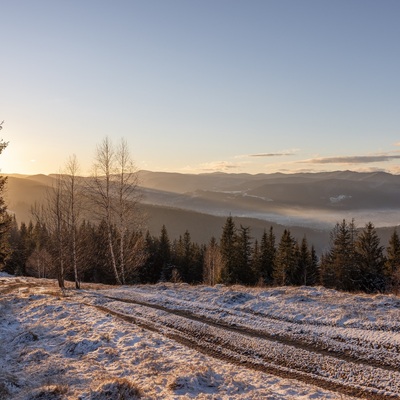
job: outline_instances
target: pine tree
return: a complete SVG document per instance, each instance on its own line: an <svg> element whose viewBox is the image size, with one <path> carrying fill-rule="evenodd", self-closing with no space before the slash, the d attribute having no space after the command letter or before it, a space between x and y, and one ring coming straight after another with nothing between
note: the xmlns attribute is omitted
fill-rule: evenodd
<svg viewBox="0 0 400 400"><path fill-rule="evenodd" d="M254 284L254 277L251 264L251 254L250 231L250 227L243 227L241 224L237 239L237 259L236 266L234 270L234 278L235 282L243 284Z"/></svg>
<svg viewBox="0 0 400 400"><path fill-rule="evenodd" d="M306 237L304 236L298 249L298 259L297 263L298 275L296 278L296 283L299 285L307 285L309 280L308 279L308 274L310 269L311 261L311 252L309 251L308 244Z"/></svg>
<svg viewBox="0 0 400 400"><path fill-rule="evenodd" d="M381 292L384 290L384 280L383 269L384 263L383 248L380 244L380 240L374 226L371 222L368 222L363 230L358 237L355 246L356 259L360 276L360 285L361 289L369 293L378 291Z"/></svg>
<svg viewBox="0 0 400 400"><path fill-rule="evenodd" d="M289 230L285 229L283 233L277 250L275 268L273 273L274 283L277 285L290 285L294 284L294 282L297 270L296 249L296 241L291 235Z"/></svg>
<svg viewBox="0 0 400 400"><path fill-rule="evenodd" d="M33 251L28 258L26 264L26 270L27 274L41 278L55 278L55 272L53 266L53 259L47 248L49 244L50 239L49 234L45 225L37 222L32 229L31 235ZM27 229L30 231L30 228Z"/></svg>
<svg viewBox="0 0 400 400"><path fill-rule="evenodd" d="M336 273L330 252L324 252L320 258L319 268L320 272L319 281L320 284L327 288L337 288Z"/></svg>
<svg viewBox="0 0 400 400"><path fill-rule="evenodd" d="M171 247L169 238L167 230L164 224L161 230L160 239L159 237L157 252L156 263L161 271L161 280L165 281L169 281L171 278Z"/></svg>
<svg viewBox="0 0 400 400"><path fill-rule="evenodd" d="M26 264L28 259L34 250L35 246L32 233L33 229L32 223L27 227L26 223L21 223L19 234L19 239L15 251L17 255L16 259L15 274L18 275L26 275Z"/></svg>
<svg viewBox="0 0 400 400"><path fill-rule="evenodd" d="M195 250L192 243L190 234L187 229L184 234L182 243L183 249L183 256L181 268L181 275L184 282L192 282L194 277L192 276L194 259L194 252Z"/></svg>
<svg viewBox="0 0 400 400"><path fill-rule="evenodd" d="M100 282L110 284L120 283L116 279L113 268L113 265L109 250L109 232L111 233L111 237L115 238L113 228L108 226L107 222L103 219L98 226L94 226L94 236L93 240L94 244L93 248L94 250L94 257L91 261L94 278L94 282Z"/></svg>
<svg viewBox="0 0 400 400"><path fill-rule="evenodd" d="M237 253L237 240L236 227L234 223L233 219L230 215L225 223L220 241L220 249L223 262L223 268L221 274L221 283L225 283L229 284L236 283L236 279Z"/></svg>
<svg viewBox="0 0 400 400"><path fill-rule="evenodd" d="M318 284L320 281L320 272L319 270L318 259L316 251L313 245L311 247L311 262L309 266L309 269L307 273L307 285L312 286Z"/></svg>
<svg viewBox="0 0 400 400"><path fill-rule="evenodd" d="M254 279L255 283L260 286L263 286L264 284L261 273L261 256L259 244L257 239L255 239L254 244L252 251L252 272Z"/></svg>
<svg viewBox="0 0 400 400"><path fill-rule="evenodd" d="M275 235L273 231L273 227L271 226L268 234L265 229L260 244L260 273L264 284L271 285L273 282L273 277L275 266L276 252Z"/></svg>
<svg viewBox="0 0 400 400"><path fill-rule="evenodd" d="M20 234L19 229L15 215L13 215L10 226L9 241L10 255L7 259L4 266L3 271L12 275L14 275L18 268L20 255L18 251L20 240Z"/></svg>
<svg viewBox="0 0 400 400"><path fill-rule="evenodd" d="M384 270L385 277L388 290L392 290L397 294L400 289L400 238L395 228L390 238L389 243L386 250L387 254Z"/></svg>
<svg viewBox="0 0 400 400"><path fill-rule="evenodd" d="M329 252L323 260L324 264L322 266L325 275L322 278L323 282L330 288L332 283L336 289L351 291L359 289L360 281L360 276L355 255L355 243L357 234L354 222L353 220L349 225L344 219L341 224L337 223L331 233L331 248Z"/></svg>
<svg viewBox="0 0 400 400"><path fill-rule="evenodd" d="M192 243L190 252L191 256L191 259L188 270L188 283L195 284L201 283L204 280L203 275L203 269L206 246L201 246L196 243Z"/></svg>
<svg viewBox="0 0 400 400"><path fill-rule="evenodd" d="M144 251L146 256L146 260L139 270L138 277L140 283L155 283L159 281L161 276L162 268L162 264L159 260L158 253L158 244L159 240L151 235L148 230L145 237L144 246Z"/></svg>

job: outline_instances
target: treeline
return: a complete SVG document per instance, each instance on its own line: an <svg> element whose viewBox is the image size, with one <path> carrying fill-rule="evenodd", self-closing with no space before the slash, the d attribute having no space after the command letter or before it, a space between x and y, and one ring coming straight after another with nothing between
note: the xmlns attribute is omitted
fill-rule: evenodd
<svg viewBox="0 0 400 400"><path fill-rule="evenodd" d="M287 285L320 285L345 291L386 292L398 292L400 285L400 239L395 229L385 250L381 244L373 224L369 223L361 230L355 227L354 221L337 223L332 231L329 249L318 259L314 247L308 243L306 237L297 240L287 228L278 241L272 228L266 229L261 238L253 238L249 227L236 226L232 217L227 217L220 239L212 238L206 246L193 243L188 230L178 239L171 241L164 225L158 237L142 231L139 208L140 194L137 188L137 172L124 139L116 146L106 137L97 147L90 178L82 180L79 174L79 165L75 156L69 158L62 172L57 176L44 201L32 208L33 223L18 225L16 219L9 215L3 196L7 178L0 176L0 269L12 274L58 279L59 287L64 290L64 279L74 280L77 289L82 281L115 284L152 283L163 281L214 284L218 283L268 286ZM0 155L8 144L0 139Z"/></svg>
<svg viewBox="0 0 400 400"><path fill-rule="evenodd" d="M61 252L64 278L74 280L77 272L79 281L118 284L113 268L113 263L124 266L123 284L154 283L165 281L195 284L203 283L213 285L217 283L267 286L296 285L318 285L348 291L363 291L369 293L398 291L400 284L400 239L395 229L386 249L382 245L373 224L369 223L362 229L357 229L353 221L349 223L344 220L336 225L331 233L331 242L328 250L318 258L314 248L305 237L298 241L287 228L278 241L272 227L266 229L261 238L252 238L250 227L236 226L232 217L228 216L219 239L213 237L206 246L192 242L189 231L171 242L166 226L162 227L160 234L156 236L136 230L125 231L123 237L115 224L111 226L114 261L109 250L109 231L105 220L97 224L83 220L75 234L75 261L72 252L72 235L65 235L63 245L65 250ZM11 274L50 278L58 277L60 260L58 231L50 231L45 224L38 222L18 225L14 218L9 238L10 255L2 269ZM126 243L121 248L121 239ZM118 252L123 247L124 252Z"/></svg>

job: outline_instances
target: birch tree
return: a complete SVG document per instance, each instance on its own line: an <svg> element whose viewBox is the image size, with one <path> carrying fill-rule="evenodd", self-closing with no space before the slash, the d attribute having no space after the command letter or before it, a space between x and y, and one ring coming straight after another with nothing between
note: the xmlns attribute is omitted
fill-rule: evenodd
<svg viewBox="0 0 400 400"><path fill-rule="evenodd" d="M221 252L216 240L213 236L209 243L205 252L204 261L203 278L205 284L213 286L220 280L221 273L223 266L223 262Z"/></svg>
<svg viewBox="0 0 400 400"><path fill-rule="evenodd" d="M80 280L78 268L77 243L77 234L80 221L80 217L82 209L82 200L81 179L79 176L80 167L76 155L72 155L65 164L65 174L62 175L63 181L63 190L65 191L66 203L66 215L68 230L70 234L71 246L71 258L74 274L75 285L76 289L80 289Z"/></svg>
<svg viewBox="0 0 400 400"><path fill-rule="evenodd" d="M45 199L42 204L36 204L32 207L31 212L37 223L44 225L47 227L50 237L53 238L52 252L56 270L58 283L61 290L65 291L65 276L66 270L65 266L66 254L66 250L65 246L67 237L66 222L66 209L65 196L62 175L58 173L51 188L47 191Z"/></svg>
<svg viewBox="0 0 400 400"><path fill-rule="evenodd" d="M112 177L115 172L115 153L110 139L106 137L101 144L97 146L93 168L93 174L91 178L88 182L88 192L91 200L100 219L104 219L106 225L108 245L111 261L113 273L117 284L121 284L120 274L118 273L117 264L114 247L112 230L113 220L112 191Z"/></svg>
<svg viewBox="0 0 400 400"><path fill-rule="evenodd" d="M108 246L113 273L117 284L124 284L126 281L126 275L127 259L126 248L130 240L129 229L139 217L135 213L138 200L139 199L137 187L138 180L137 173L128 148L127 142L123 139L117 148L114 147L110 139L106 137L101 144L97 146L92 176L89 180L87 189L91 201L99 218L105 221L107 232ZM115 235L115 226L118 236Z"/></svg>
<svg viewBox="0 0 400 400"><path fill-rule="evenodd" d="M126 284L127 262L128 257L126 248L129 244L129 228L134 226L135 220L138 221L137 204L139 199L138 184L138 176L137 171L129 151L128 145L126 140L122 139L117 149L115 161L116 165L116 172L115 179L117 196L113 211L116 216L116 220L119 236L119 265L120 277L123 284ZM139 245L140 241L135 244Z"/></svg>

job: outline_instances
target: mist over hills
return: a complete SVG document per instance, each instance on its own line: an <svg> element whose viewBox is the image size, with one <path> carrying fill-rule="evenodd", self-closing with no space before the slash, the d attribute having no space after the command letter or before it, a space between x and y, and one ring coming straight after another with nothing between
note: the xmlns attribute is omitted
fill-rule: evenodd
<svg viewBox="0 0 400 400"><path fill-rule="evenodd" d="M355 219L358 226L362 227L366 222L371 221L377 226L384 243L394 228L389 227L398 226L400 219L400 176L382 172L362 173L347 171L312 173L284 174L280 173L251 175L245 174L212 173L198 175L144 171L139 171L139 178L142 195L142 207L146 215L147 226L151 233L157 235L164 223L172 239L179 237L188 229L194 241L205 243L213 236L219 237L227 215L234 216L238 226L251 226L253 238L259 238L264 228L274 227L278 238L285 227L289 228L296 237L300 238L307 234L308 241L321 250L329 244L329 232L337 221ZM10 211L16 214L18 222L27 222L31 219L30 210L35 201L40 202L47 190L53 183L56 175L9 175L6 199L8 203Z"/></svg>

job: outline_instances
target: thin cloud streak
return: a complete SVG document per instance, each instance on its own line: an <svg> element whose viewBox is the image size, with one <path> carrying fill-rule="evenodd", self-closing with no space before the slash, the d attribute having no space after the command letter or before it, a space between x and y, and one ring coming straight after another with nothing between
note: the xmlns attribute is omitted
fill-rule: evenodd
<svg viewBox="0 0 400 400"><path fill-rule="evenodd" d="M202 164L200 167L201 170L207 172L226 171L236 169L241 167L241 165L236 163L232 163L224 161L219 161L217 162L213 162Z"/></svg>
<svg viewBox="0 0 400 400"><path fill-rule="evenodd" d="M251 154L247 156L250 157L271 157L288 156L292 156L295 154L293 153L260 153L258 154Z"/></svg>
<svg viewBox="0 0 400 400"><path fill-rule="evenodd" d="M391 161L396 159L400 159L400 155L373 155L369 156L349 156L331 157L327 157L315 158L306 160L298 161L298 163L311 164L360 164L367 163L386 162Z"/></svg>

